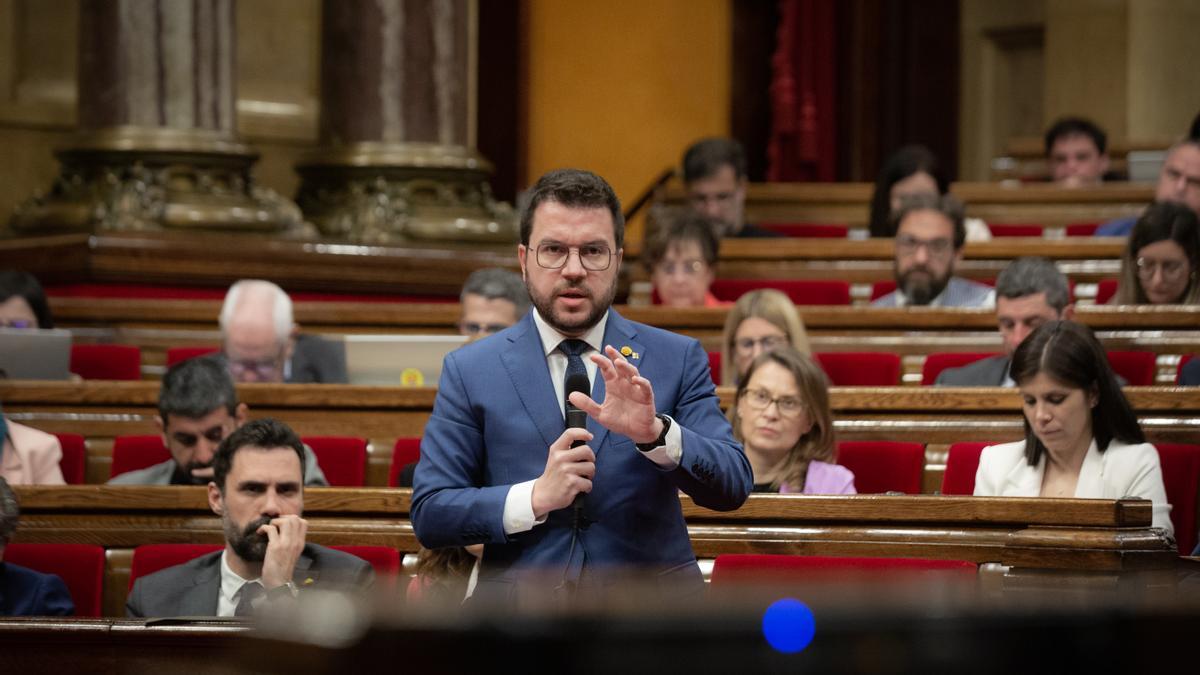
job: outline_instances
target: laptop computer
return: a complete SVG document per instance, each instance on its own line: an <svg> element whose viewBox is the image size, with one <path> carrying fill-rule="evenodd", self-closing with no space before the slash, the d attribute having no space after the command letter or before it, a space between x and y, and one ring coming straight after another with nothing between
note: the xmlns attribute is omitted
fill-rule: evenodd
<svg viewBox="0 0 1200 675"><path fill-rule="evenodd" d="M425 387L434 387L438 385L444 357L451 351L467 342L467 336L451 335L345 335L344 339L349 383L359 385L371 385Z"/></svg>
<svg viewBox="0 0 1200 675"><path fill-rule="evenodd" d="M22 329L0 328L0 376L12 380L68 380L72 336L70 331L59 329Z"/></svg>

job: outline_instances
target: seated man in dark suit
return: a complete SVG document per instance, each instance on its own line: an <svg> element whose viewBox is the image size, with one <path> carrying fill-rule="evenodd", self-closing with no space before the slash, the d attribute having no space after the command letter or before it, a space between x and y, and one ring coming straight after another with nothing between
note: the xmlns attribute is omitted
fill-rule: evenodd
<svg viewBox="0 0 1200 675"><path fill-rule="evenodd" d="M3 561L4 549L15 532L19 518L19 506L15 495L5 479L0 476L0 616L68 616L74 614L74 604L64 582L56 575L42 573Z"/></svg>
<svg viewBox="0 0 1200 675"><path fill-rule="evenodd" d="M1184 386L1200 386L1200 357L1193 357L1188 363L1184 365L1179 377L1179 385Z"/></svg>
<svg viewBox="0 0 1200 675"><path fill-rule="evenodd" d="M123 473L108 481L114 485L207 485L213 476L213 461L218 447L225 437L247 421L248 407L238 401L235 386L222 361L209 355L186 360L170 368L164 376L160 391L156 423L172 458L146 468ZM305 468L306 484L310 486L328 486L327 481L311 449L305 446Z"/></svg>
<svg viewBox="0 0 1200 675"><path fill-rule="evenodd" d="M1068 281L1050 260L1038 257L1023 257L1012 261L1002 272L996 282L996 314L1005 354L976 361L963 367L947 369L941 372L934 383L939 386L1015 386L1008 373L1011 355L1026 336L1044 322L1060 319L1069 320L1073 314Z"/></svg>
<svg viewBox="0 0 1200 675"><path fill-rule="evenodd" d="M783 236L775 232L746 222L744 213L747 185L747 162L743 146L734 139L717 137L702 139L688 147L683 158L683 178L688 194L689 206L696 212L719 223L722 228L717 237L759 238Z"/></svg>
<svg viewBox="0 0 1200 675"><path fill-rule="evenodd" d="M355 592L365 590L373 583L374 575L369 563L351 555L306 542L307 523L303 518L304 447L289 426L269 418L249 422L225 439L216 453L213 481L208 484L209 507L221 517L226 543L225 549L137 579L127 599L127 615L134 617L191 616L247 616L264 604L297 597L302 587Z"/></svg>
<svg viewBox="0 0 1200 675"><path fill-rule="evenodd" d="M232 375L239 382L346 383L348 379L344 345L340 341L327 340L318 336L301 334L293 319L291 298L276 284L262 280L241 280L232 285L226 295L219 319L223 345L222 352Z"/></svg>

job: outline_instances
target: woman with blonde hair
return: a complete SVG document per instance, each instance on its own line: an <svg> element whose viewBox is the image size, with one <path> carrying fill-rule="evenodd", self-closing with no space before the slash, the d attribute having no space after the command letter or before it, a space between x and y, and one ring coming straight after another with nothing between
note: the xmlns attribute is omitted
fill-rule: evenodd
<svg viewBox="0 0 1200 675"><path fill-rule="evenodd" d="M752 361L763 352L787 345L805 356L811 352L803 322L788 296L776 289L760 289L743 294L727 314L722 341L722 386L732 386L737 384L747 371Z"/></svg>
<svg viewBox="0 0 1200 675"><path fill-rule="evenodd" d="M742 443L753 472L754 491L813 494L855 494L854 477L849 470L835 463L836 445L828 392L829 381L820 366L807 356L785 347L764 353L755 358L738 388L735 401L729 414L735 438Z"/></svg>

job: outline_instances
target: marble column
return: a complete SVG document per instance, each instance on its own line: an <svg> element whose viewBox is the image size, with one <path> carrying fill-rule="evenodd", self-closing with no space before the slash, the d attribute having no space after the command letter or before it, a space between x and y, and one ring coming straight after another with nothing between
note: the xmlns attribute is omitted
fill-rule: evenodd
<svg viewBox="0 0 1200 675"><path fill-rule="evenodd" d="M293 202L254 185L251 171L258 154L236 139L235 37L235 0L81 0L78 85L78 136L57 154L63 168L51 191L20 206L10 225L19 232L208 230L271 233L305 236L315 234Z"/></svg>
<svg viewBox="0 0 1200 675"><path fill-rule="evenodd" d="M327 236L373 242L424 240L515 242L516 226L512 208L493 199L486 180L492 166L474 149L474 78L475 0L323 0L320 147L296 165L302 179L297 201L307 217Z"/></svg>

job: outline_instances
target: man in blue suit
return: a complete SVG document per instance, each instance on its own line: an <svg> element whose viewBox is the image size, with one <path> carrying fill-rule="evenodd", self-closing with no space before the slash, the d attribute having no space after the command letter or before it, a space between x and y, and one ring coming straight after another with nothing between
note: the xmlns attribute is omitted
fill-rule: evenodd
<svg viewBox="0 0 1200 675"><path fill-rule="evenodd" d="M55 575L36 571L4 561L4 550L16 530L19 520L19 505L15 494L4 478L0 476L0 616L68 616L74 614L74 603L62 579ZM3 425L0 421L0 440L3 440Z"/></svg>
<svg viewBox="0 0 1200 675"><path fill-rule="evenodd" d="M626 320L611 309L622 255L624 223L617 197L604 179L583 170L557 170L543 176L535 185L522 220L518 258L534 307L517 325L455 351L446 357L433 412L426 426L415 479L411 517L418 538L428 548L485 544L473 598L511 603L523 588L544 589L544 574L565 587L602 592L618 568L649 575L670 595L685 595L703 588L677 494L682 490L699 505L716 510L734 510L744 502L752 486L751 468L718 405L705 354L698 341ZM587 413L587 429L563 429L567 373L579 377L586 371L591 394L570 393L570 402ZM585 495L582 508L572 508L577 495Z"/></svg>

